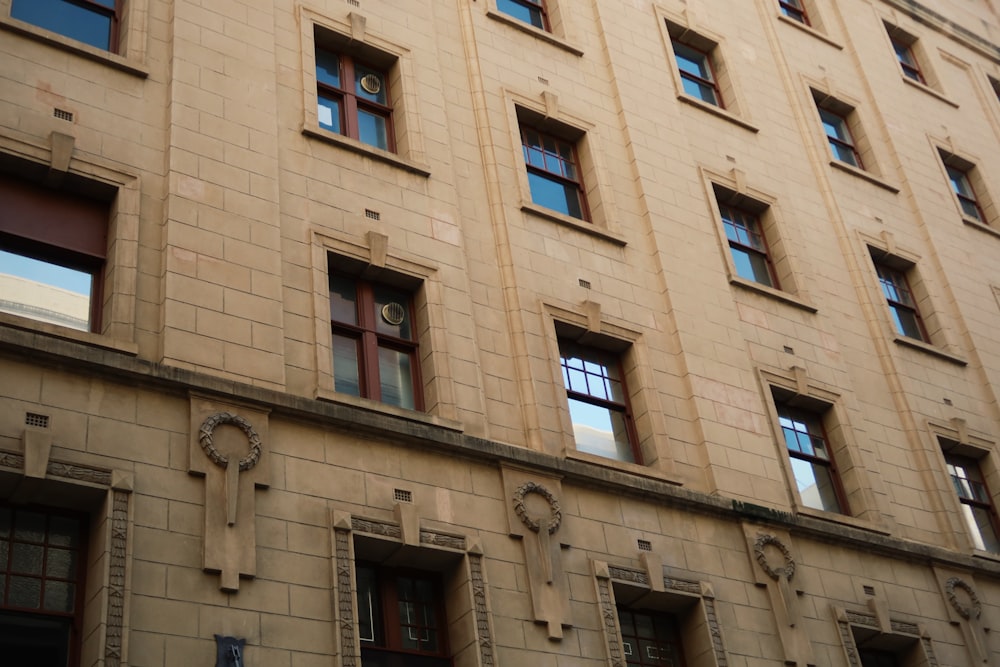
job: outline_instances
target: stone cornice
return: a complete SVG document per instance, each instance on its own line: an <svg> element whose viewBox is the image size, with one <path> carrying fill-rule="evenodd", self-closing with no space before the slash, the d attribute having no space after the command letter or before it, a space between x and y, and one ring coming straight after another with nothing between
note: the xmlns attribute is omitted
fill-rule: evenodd
<svg viewBox="0 0 1000 667"><path fill-rule="evenodd" d="M953 38L957 41L989 58L994 61L1000 63L1000 46L977 34L971 30L943 16L921 3L914 0L881 0L885 4L902 12L914 19Z"/></svg>
<svg viewBox="0 0 1000 667"><path fill-rule="evenodd" d="M505 463L535 469L540 473L561 478L566 483L602 488L615 495L629 495L734 522L751 521L785 529L798 536L914 562L945 565L1000 579L1000 560L990 560L802 514L794 514L725 497L693 491L665 481L570 458L559 457L521 447L480 438L422 421L353 406L322 401L142 360L127 354L20 329L0 325L0 356L19 362L37 364L137 387L162 391L183 398L193 392L268 408L272 417L285 416L394 442L402 442L491 465Z"/></svg>

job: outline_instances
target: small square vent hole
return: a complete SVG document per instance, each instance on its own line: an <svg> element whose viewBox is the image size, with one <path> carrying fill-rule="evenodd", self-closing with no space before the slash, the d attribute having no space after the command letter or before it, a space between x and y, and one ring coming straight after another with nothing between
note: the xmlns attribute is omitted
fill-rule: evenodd
<svg viewBox="0 0 1000 667"><path fill-rule="evenodd" d="M652 552L652 547L651 542L647 540L640 539L636 542L638 543L638 550L643 551Z"/></svg>
<svg viewBox="0 0 1000 667"><path fill-rule="evenodd" d="M412 492L408 490L398 489L394 489L393 496L394 500L398 502L412 503Z"/></svg>
<svg viewBox="0 0 1000 667"><path fill-rule="evenodd" d="M49 422L49 416L41 414L28 412L25 417L25 424L28 426L43 428L48 428Z"/></svg>

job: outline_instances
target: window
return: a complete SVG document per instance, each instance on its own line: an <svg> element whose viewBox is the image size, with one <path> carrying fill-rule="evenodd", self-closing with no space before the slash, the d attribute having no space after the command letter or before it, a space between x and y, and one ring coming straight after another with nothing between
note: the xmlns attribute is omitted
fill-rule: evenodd
<svg viewBox="0 0 1000 667"><path fill-rule="evenodd" d="M997 525L997 518L991 495L986 485L978 462L974 459L946 453L945 460L949 474L961 505L961 512L976 549L1000 553L1000 540Z"/></svg>
<svg viewBox="0 0 1000 667"><path fill-rule="evenodd" d="M819 107L818 111L834 158L857 168L864 168L860 154L855 145L846 115L824 107Z"/></svg>
<svg viewBox="0 0 1000 667"><path fill-rule="evenodd" d="M713 105L723 107L722 99L711 61L710 53L673 40L673 48L682 86L684 92L691 96Z"/></svg>
<svg viewBox="0 0 1000 667"><path fill-rule="evenodd" d="M418 348L410 294L401 289L330 271L329 281L333 358L334 386L336 391L377 401L403 408L423 410L419 368Z"/></svg>
<svg viewBox="0 0 1000 667"><path fill-rule="evenodd" d="M550 30L549 21L543 0L497 0L497 7L499 11L542 30Z"/></svg>
<svg viewBox="0 0 1000 667"><path fill-rule="evenodd" d="M626 462L641 463L637 445L637 439L620 361L617 355L606 351L580 345L561 338L559 344L561 369L578 451Z"/></svg>
<svg viewBox="0 0 1000 667"><path fill-rule="evenodd" d="M954 166L946 165L947 174L953 190L957 198L963 214L980 222L985 222L985 217L977 199L976 194L969 179L968 173Z"/></svg>
<svg viewBox="0 0 1000 667"><path fill-rule="evenodd" d="M749 211L719 202L719 209L728 242L737 273L740 277L775 288L779 287L769 253L767 243L757 216Z"/></svg>
<svg viewBox="0 0 1000 667"><path fill-rule="evenodd" d="M895 653L876 650L870 650L860 649L859 654L862 667L898 667L899 663L896 658Z"/></svg>
<svg viewBox="0 0 1000 667"><path fill-rule="evenodd" d="M784 403L776 403L779 423L790 460L793 474L801 502L807 507L825 511L847 514L847 505L845 496L830 449L830 444L820 414L794 408Z"/></svg>
<svg viewBox="0 0 1000 667"><path fill-rule="evenodd" d="M117 36L119 21L119 8L116 0L13 0L11 8L11 17L18 19L107 51L115 51L117 47Z"/></svg>
<svg viewBox="0 0 1000 667"><path fill-rule="evenodd" d="M108 207L106 203L63 191L50 190L25 182L0 177L0 311L85 331L99 331L104 266L107 248Z"/></svg>
<svg viewBox="0 0 1000 667"><path fill-rule="evenodd" d="M441 582L435 575L424 572L393 569L360 562L356 566L359 632L361 643L362 667L452 667L448 645Z"/></svg>
<svg viewBox="0 0 1000 667"><path fill-rule="evenodd" d="M781 14L789 18L805 25L810 25L809 18L802 0L779 0L779 7Z"/></svg>
<svg viewBox="0 0 1000 667"><path fill-rule="evenodd" d="M82 516L37 508L0 506L0 646L6 664L40 667L64 667L71 664L78 664L86 565L85 535L86 521Z"/></svg>
<svg viewBox="0 0 1000 667"><path fill-rule="evenodd" d="M634 611L618 606L618 615L624 653L627 665L640 667L653 666L657 667L674 665L678 667L684 665L682 646L676 618L671 614L660 612Z"/></svg>
<svg viewBox="0 0 1000 667"><path fill-rule="evenodd" d="M930 340L917 307L917 304L906 273L883 262L875 261L875 265L883 294L886 299L890 309L894 327L897 333L904 336L926 342Z"/></svg>
<svg viewBox="0 0 1000 667"><path fill-rule="evenodd" d="M991 76L988 76L988 81L992 90L999 102L1000 100L1000 79L995 78Z"/></svg>
<svg viewBox="0 0 1000 667"><path fill-rule="evenodd" d="M898 61L905 77L922 84L927 84L911 47L912 42L905 40L898 34L890 34L890 39Z"/></svg>
<svg viewBox="0 0 1000 667"><path fill-rule="evenodd" d="M546 133L522 124L520 128L522 145L528 176L531 198L534 203L572 217L583 220L590 220L583 184L580 173L578 155L574 143Z"/></svg>
<svg viewBox="0 0 1000 667"><path fill-rule="evenodd" d="M318 121L321 128L352 138L379 149L395 152L392 117L392 109L385 71L360 62L351 56L320 48L316 48L316 76L318 100Z"/></svg>

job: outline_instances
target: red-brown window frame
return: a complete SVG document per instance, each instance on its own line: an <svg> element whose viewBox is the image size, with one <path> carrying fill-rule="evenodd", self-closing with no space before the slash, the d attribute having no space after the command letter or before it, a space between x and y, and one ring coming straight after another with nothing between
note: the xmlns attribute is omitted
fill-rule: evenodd
<svg viewBox="0 0 1000 667"><path fill-rule="evenodd" d="M340 107L340 118L341 134L361 142L358 118L358 108L360 108L386 119L386 142L388 152L396 152L392 100L388 74L386 70L355 58L347 53L317 46L316 51L330 53L338 59L341 88L336 87L317 79L317 94L342 99ZM380 74L385 82L386 106L359 97L353 87L355 80L355 65L374 70Z"/></svg>
<svg viewBox="0 0 1000 667"><path fill-rule="evenodd" d="M56 190L51 190L29 182L0 176L0 201L4 202L0 210L0 248L36 260L77 270L91 275L90 313L90 332L101 332L102 319L109 208L107 203Z"/></svg>
<svg viewBox="0 0 1000 667"><path fill-rule="evenodd" d="M447 618L444 603L444 586L439 574L432 572L407 568L390 568L373 562L359 561L354 568L367 568L373 570L379 597L379 606L381 613L381 626L384 636L382 646L372 642L362 641L362 650L402 655L420 656L452 662L449 643ZM434 608L436 625L439 641L439 648L437 652L422 651L402 648L401 625L399 614L399 597L396 578L400 576L430 582L435 593Z"/></svg>
<svg viewBox="0 0 1000 667"><path fill-rule="evenodd" d="M510 2L517 5L528 8L529 11L534 10L538 11L543 25L542 30L547 32L551 32L551 24L545 4L544 0L507 0Z"/></svg>
<svg viewBox="0 0 1000 667"><path fill-rule="evenodd" d="M526 168L529 173L535 173L544 178L574 187L580 204L582 220L587 221L591 220L589 207L582 177L579 154L576 143L538 129L530 124L523 123L519 126ZM542 144L547 140L568 148L571 156L571 166L577 175L575 179L539 166L532 164L528 156L528 151L533 145L528 140L528 132L533 132L539 135ZM543 207L543 203L535 202ZM561 163L565 161L560 158Z"/></svg>
<svg viewBox="0 0 1000 667"><path fill-rule="evenodd" d="M110 53L118 53L120 46L119 42L120 38L120 23L122 8L125 0L115 0L114 7L110 8L93 0L57 0L62 3L76 5L94 13L110 17L111 21L108 37L109 44L107 50ZM73 36L59 32L62 36L78 41L82 41Z"/></svg>
<svg viewBox="0 0 1000 667"><path fill-rule="evenodd" d="M831 442L827 434L822 414L810 410L806 410L794 407L783 401L776 400L775 405L779 419L784 418L806 424L807 434L811 439L817 437L821 439L828 454L828 458L811 455L789 448L784 440L782 426L782 444L789 457L805 461L811 464L823 466L828 469L835 497L839 506L837 512L848 516L850 512L846 494L836 460L831 449Z"/></svg>
<svg viewBox="0 0 1000 667"><path fill-rule="evenodd" d="M848 114L843 114L833 110L825 106L818 106L822 120L822 114L826 113L836 118L847 139L842 139L837 136L833 136L825 132L828 142L850 150L856 163L856 167L860 169L866 169L860 153L857 148L855 139L848 120ZM832 156L839 161L843 162L835 152Z"/></svg>
<svg viewBox="0 0 1000 667"><path fill-rule="evenodd" d="M622 636L623 651L626 640L632 639L637 646L642 646L642 639L651 640L658 650L662 650L664 644L670 644L674 649L674 653L679 659L678 667L682 667L686 664L681 633L680 633L678 620L675 614L661 611L652 611L644 609L634 609L619 605L617 609ZM637 634L632 636L626 632L620 618L625 614L631 615L633 626L637 625L635 621L635 616L645 616L651 618L651 625L656 628L652 620L658 618L664 620L669 627L669 637L663 637L658 632L654 632L655 637L641 637ZM662 664L658 655L654 660L643 655L640 651L638 664L643 667L647 665L652 666ZM626 661L631 665L634 661L628 660L626 655Z"/></svg>
<svg viewBox="0 0 1000 667"><path fill-rule="evenodd" d="M331 333L362 341L358 351L358 369L359 391L361 397L382 402L378 352L381 347L406 353L410 360L411 377L414 405L413 409L419 411L424 409L423 389L421 379L418 335L413 315L415 311L411 295L405 306L413 338L408 340L377 331L374 287L382 285L346 273L330 272L331 277L336 276L352 281L356 287L356 310L357 324L332 319L333 306L331 293ZM385 285L397 292L406 291L397 287Z"/></svg>
<svg viewBox="0 0 1000 667"><path fill-rule="evenodd" d="M918 307L906 270L901 270L888 265L884 262L875 260L875 265L880 285L880 289L891 311L901 310L912 314L920 335L919 340L927 343L931 341ZM886 282L892 283L894 291L905 293L913 303L906 303L893 298L886 294ZM894 328L899 335L906 336L910 335L896 327L894 318Z"/></svg>
<svg viewBox="0 0 1000 667"><path fill-rule="evenodd" d="M807 12L802 0L779 0L779 7L784 16L808 26L811 25Z"/></svg>
<svg viewBox="0 0 1000 667"><path fill-rule="evenodd" d="M979 479L975 481L983 485L983 490L989 501L983 501L973 498L969 498L955 491L960 503L968 506L985 510L990 518L995 538L1000 540L1000 518L997 513L996 508L992 500L992 495L982 473L982 469L977 460L971 457L952 454L945 451L944 456L947 465L958 465L965 469L973 468L978 475ZM949 472L949 478L953 477Z"/></svg>
<svg viewBox="0 0 1000 667"><path fill-rule="evenodd" d="M986 223L986 218L982 208L979 202L979 197L975 190L970 177L971 169L964 169L945 163L946 170L952 190L959 202L963 215L969 217L974 217L978 222ZM958 175L967 187L971 196L963 194L956 189L954 183L955 179L954 175ZM969 216L966 210L965 204L970 204L976 212L976 216Z"/></svg>
<svg viewBox="0 0 1000 667"><path fill-rule="evenodd" d="M718 202L720 213L723 223L724 229L731 224L730 219L738 219L751 222L755 230L745 227L750 234L755 234L760 238L763 248L759 249L730 238L727 232L726 237L731 249L736 248L753 255L763 258L770 282L770 287L781 290L780 283L772 259L769 244L758 215L746 209ZM764 284L760 280L754 280L759 283ZM732 222L733 227L739 226Z"/></svg>
<svg viewBox="0 0 1000 667"><path fill-rule="evenodd" d="M68 666L74 667L80 664L83 635L83 616L87 593L86 586L89 546L89 516L85 513L34 505L12 505L0 502L0 507L16 512L32 512L52 516L58 516L75 519L79 522L79 541L76 550L76 576L70 580L44 576L45 564L42 565L43 574L39 576L14 573L18 576L28 576L41 580L40 600L44 598L45 580L71 581L75 585L74 608L73 612L60 612L11 606L7 603L13 564L13 559L9 553L7 560L7 566L0 571L5 577L5 585L0 588L0 611L37 617L66 618L70 619L70 639L68 649ZM7 549L12 551L14 542L12 530ZM45 539L41 544L48 550L48 530Z"/></svg>
<svg viewBox="0 0 1000 667"><path fill-rule="evenodd" d="M677 52L678 46L698 54L706 64L711 77L707 79L686 71L675 62L680 77L709 87L713 90L715 101L706 100L699 95L697 99L722 109L726 108L719 84L718 76L712 56L711 51L706 51L683 41L673 41L673 50L675 58L682 57Z"/></svg>
<svg viewBox="0 0 1000 667"><path fill-rule="evenodd" d="M926 85L926 80L920 67L919 62L912 48L912 44L905 41L894 35L890 34L890 39L896 58L906 77L912 80L920 83Z"/></svg>

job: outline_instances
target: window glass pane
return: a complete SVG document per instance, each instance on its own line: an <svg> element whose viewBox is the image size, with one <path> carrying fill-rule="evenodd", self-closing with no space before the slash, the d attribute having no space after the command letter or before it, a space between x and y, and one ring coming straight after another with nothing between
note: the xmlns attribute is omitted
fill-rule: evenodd
<svg viewBox="0 0 1000 667"><path fill-rule="evenodd" d="M379 347L379 370L382 402L408 409L414 409L415 405L412 377L412 362L410 354L383 347Z"/></svg>
<svg viewBox="0 0 1000 667"><path fill-rule="evenodd" d="M573 184L566 184L537 173L529 171L528 176L532 200L536 204L579 219L584 219L578 188Z"/></svg>
<svg viewBox="0 0 1000 667"><path fill-rule="evenodd" d="M827 136L844 140L848 139L845 126L844 121L840 116L824 109L820 109L819 112Z"/></svg>
<svg viewBox="0 0 1000 667"><path fill-rule="evenodd" d="M859 166L855 152L850 146L831 141L830 144L834 158L842 162L844 162L853 166Z"/></svg>
<svg viewBox="0 0 1000 667"><path fill-rule="evenodd" d="M702 53L681 44L674 44L674 50L678 66L681 72L692 74L701 79L711 80L711 74L706 62L706 58Z"/></svg>
<svg viewBox="0 0 1000 667"><path fill-rule="evenodd" d="M831 472L829 467L816 463L799 459L793 456L790 460L797 487L802 503L808 507L833 512L842 512L836 493Z"/></svg>
<svg viewBox="0 0 1000 667"><path fill-rule="evenodd" d="M897 332L904 336L914 338L918 340L924 340L924 338L918 320L914 311L898 306L890 306L895 328Z"/></svg>
<svg viewBox="0 0 1000 667"><path fill-rule="evenodd" d="M112 18L111 12L106 13L78 4L61 0L14 0L11 9L11 16L43 28L80 41L100 49L109 50L111 46L110 41ZM100 4L107 4L105 0Z"/></svg>
<svg viewBox="0 0 1000 667"><path fill-rule="evenodd" d="M341 88L340 77L340 66L339 57L334 53L317 48L316 55L316 73L317 81L336 88Z"/></svg>
<svg viewBox="0 0 1000 667"><path fill-rule="evenodd" d="M46 576L66 579L73 578L76 572L76 552L62 549L48 548L45 561L45 570Z"/></svg>
<svg viewBox="0 0 1000 667"><path fill-rule="evenodd" d="M59 581L45 581L44 609L51 611L70 613L74 612L75 600L75 586L71 583Z"/></svg>
<svg viewBox="0 0 1000 667"><path fill-rule="evenodd" d="M569 406L576 444L576 448L580 451L627 462L636 462L629 441L623 413L575 399L568 398Z"/></svg>
<svg viewBox="0 0 1000 667"><path fill-rule="evenodd" d="M319 95L317 111L318 117L318 122L321 128L326 129L339 134L343 134L341 120L341 108L339 100L326 95Z"/></svg>
<svg viewBox="0 0 1000 667"><path fill-rule="evenodd" d="M357 396L361 396L358 359L358 350L359 340L342 335L334 334L332 338L335 391Z"/></svg>
<svg viewBox="0 0 1000 667"><path fill-rule="evenodd" d="M386 117L365 111L359 109L358 114L359 138L362 142L384 150L388 150L388 138Z"/></svg>
<svg viewBox="0 0 1000 667"><path fill-rule="evenodd" d="M26 574L30 574L41 575L44 555L44 548L40 545L27 544L14 542L11 557L11 571Z"/></svg>
<svg viewBox="0 0 1000 667"><path fill-rule="evenodd" d="M10 544L7 540L0 540L0 571L5 571L8 564L8 555ZM0 586L0 602L2 602L3 590Z"/></svg>
<svg viewBox="0 0 1000 667"><path fill-rule="evenodd" d="M329 284L331 311L331 319L335 321L353 325L357 325L357 287L354 280L340 275L330 273Z"/></svg>
<svg viewBox="0 0 1000 667"><path fill-rule="evenodd" d="M16 540L36 543L43 543L45 536L45 515L36 512L24 511L18 511L15 517L15 524L14 537Z"/></svg>
<svg viewBox="0 0 1000 667"><path fill-rule="evenodd" d="M374 285L373 289L375 312L376 331L396 337L409 340L413 339L412 319L409 307L409 297L406 293L379 285Z"/></svg>
<svg viewBox="0 0 1000 667"><path fill-rule="evenodd" d="M0 311L6 312L62 326L86 331L90 330L90 317L93 276L87 272L69 268L48 262L0 250Z"/></svg>
<svg viewBox="0 0 1000 667"><path fill-rule="evenodd" d="M497 7L500 12L511 16L540 29L545 29L542 13L538 8L529 6L527 3L514 0L497 0Z"/></svg>
<svg viewBox="0 0 1000 667"><path fill-rule="evenodd" d="M79 542L80 525L78 520L72 518L53 515L49 519L49 524L48 543L53 546L76 547Z"/></svg>
<svg viewBox="0 0 1000 667"><path fill-rule="evenodd" d="M11 576L8 597L8 602L10 606L28 609L40 609L41 579L18 576Z"/></svg>
<svg viewBox="0 0 1000 667"><path fill-rule="evenodd" d="M974 544L975 548L1000 554L1000 543L989 512L987 509L966 504L962 504L961 509Z"/></svg>
<svg viewBox="0 0 1000 667"><path fill-rule="evenodd" d="M355 92L360 98L386 106L388 105L387 100L386 83L384 74L378 71L359 64L355 63Z"/></svg>
<svg viewBox="0 0 1000 667"><path fill-rule="evenodd" d="M379 593L376 576L374 568L360 565L356 567L356 574L358 593L359 635L362 642L373 642L381 645L384 641L381 631L381 617Z"/></svg>
<svg viewBox="0 0 1000 667"><path fill-rule="evenodd" d="M0 537L9 537L10 533L11 515L11 510L8 508L0 508Z"/></svg>
<svg viewBox="0 0 1000 667"><path fill-rule="evenodd" d="M740 277L769 286L773 286L767 262L764 256L759 253L751 252L738 247L731 246L731 251L737 273Z"/></svg>

